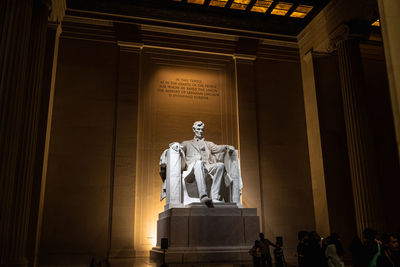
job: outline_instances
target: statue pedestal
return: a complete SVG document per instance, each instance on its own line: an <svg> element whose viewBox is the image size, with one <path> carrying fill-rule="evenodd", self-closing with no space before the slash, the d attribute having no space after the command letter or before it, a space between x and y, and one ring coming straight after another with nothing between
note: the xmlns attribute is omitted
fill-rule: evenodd
<svg viewBox="0 0 400 267"><path fill-rule="evenodd" d="M161 245L161 238L168 238L168 249L166 252L166 263L197 263L230 262L250 262L252 259L248 252L258 237L259 231L259 219L256 208L239 208L233 203L214 203L214 207L210 208L200 203L194 203L184 208L171 208L159 214L159 218L157 222L157 245L150 252L151 259L162 261L163 251L160 247Z"/></svg>

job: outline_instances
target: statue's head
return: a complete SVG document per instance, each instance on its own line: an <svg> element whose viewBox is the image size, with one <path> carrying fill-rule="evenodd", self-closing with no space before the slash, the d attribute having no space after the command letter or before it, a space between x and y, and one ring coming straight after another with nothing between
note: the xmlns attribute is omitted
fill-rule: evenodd
<svg viewBox="0 0 400 267"><path fill-rule="evenodd" d="M194 123L192 128L195 135L195 137L200 138L204 137L203 136L204 127L205 127L204 123L201 121L198 121L194 122Z"/></svg>

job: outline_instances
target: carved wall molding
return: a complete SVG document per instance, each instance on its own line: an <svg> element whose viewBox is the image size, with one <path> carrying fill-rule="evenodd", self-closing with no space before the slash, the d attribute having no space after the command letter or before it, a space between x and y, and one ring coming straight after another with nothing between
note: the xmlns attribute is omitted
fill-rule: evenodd
<svg viewBox="0 0 400 267"><path fill-rule="evenodd" d="M295 62L299 62L300 58L299 54L299 50L297 46L295 47L286 46L284 47L280 46L268 45L260 45L258 49L257 56L258 59L274 60L278 61Z"/></svg>
<svg viewBox="0 0 400 267"><path fill-rule="evenodd" d="M142 29L146 31L153 32L157 32L175 34L182 35L186 36L201 37L216 39L227 40L232 41L236 41L237 37L233 35L220 33L216 33L205 31L201 31L185 29L176 28L161 26L150 25L142 24Z"/></svg>
<svg viewBox="0 0 400 267"><path fill-rule="evenodd" d="M299 62L299 49L296 37L284 36L268 36L271 38L250 38L232 34L224 33L218 33L196 30L153 25L114 20L94 18L82 16L76 16L74 11L68 10L66 15L63 20L63 29L62 38L75 39L99 42L113 43L124 49L130 49L134 47L140 50L140 47L163 49L186 52L201 53L205 54L226 56L238 58L257 58L267 60ZM252 44L252 51L246 51L250 48L247 44L243 45L239 45L239 41L245 39L258 39L257 45Z"/></svg>
<svg viewBox="0 0 400 267"><path fill-rule="evenodd" d="M90 19L82 17L78 17L66 15L62 21L62 25L63 31L61 36L62 38L83 40L90 41L100 42L105 43L116 43L116 35L114 26L113 22L105 20Z"/></svg>
<svg viewBox="0 0 400 267"><path fill-rule="evenodd" d="M339 32L345 29L339 29L343 24L347 24L351 28L350 32L359 26L353 25L355 21L364 22L359 24L365 24L365 22L370 22L374 15L374 6L377 4L372 0L355 0L351 1L345 0L332 0L302 31L297 37L299 45L300 53L304 54L311 49L322 52L330 52L335 49L332 45L331 39L334 35L334 32Z"/></svg>
<svg viewBox="0 0 400 267"><path fill-rule="evenodd" d="M98 26L109 27L113 27L114 23L110 20L98 19L81 16L75 16L67 14L63 20L63 22L70 23L85 25Z"/></svg>
<svg viewBox="0 0 400 267"><path fill-rule="evenodd" d="M142 50L144 46L143 43L134 43L130 42L118 41L117 43L121 50L122 51L131 52L140 53Z"/></svg>
<svg viewBox="0 0 400 267"><path fill-rule="evenodd" d="M244 63L252 64L256 59L257 57L254 55L242 54L238 54L234 53L233 55L233 59L237 62Z"/></svg>
<svg viewBox="0 0 400 267"><path fill-rule="evenodd" d="M298 45L297 38L289 38L285 40L266 39L261 39L260 42L261 45L265 45L278 46L292 48L298 49Z"/></svg>

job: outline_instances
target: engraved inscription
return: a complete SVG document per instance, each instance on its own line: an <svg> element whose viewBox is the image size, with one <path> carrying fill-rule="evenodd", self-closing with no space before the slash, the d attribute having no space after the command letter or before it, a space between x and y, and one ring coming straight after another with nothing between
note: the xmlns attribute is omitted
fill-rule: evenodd
<svg viewBox="0 0 400 267"><path fill-rule="evenodd" d="M213 97L219 97L219 91L216 84L207 83L200 79L177 78L174 80L161 80L159 84L158 92L166 94L168 97L179 98L196 99L200 99L207 100Z"/></svg>

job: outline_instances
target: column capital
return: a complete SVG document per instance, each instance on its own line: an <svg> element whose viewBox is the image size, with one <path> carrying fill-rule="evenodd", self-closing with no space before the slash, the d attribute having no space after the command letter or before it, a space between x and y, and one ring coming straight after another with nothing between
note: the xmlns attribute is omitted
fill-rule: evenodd
<svg viewBox="0 0 400 267"><path fill-rule="evenodd" d="M304 62L308 64L309 63L312 61L313 52L312 49L308 51L300 58L304 61Z"/></svg>
<svg viewBox="0 0 400 267"><path fill-rule="evenodd" d="M334 30L329 34L330 43L329 50L331 52L337 49L337 47L341 42L353 39L354 40L361 40L359 41L367 40L369 36L370 26L368 22L359 20L355 20L340 25Z"/></svg>
<svg viewBox="0 0 400 267"><path fill-rule="evenodd" d="M60 23L63 19L65 15L66 7L66 0L43 0L41 1L45 2L49 9L49 15L48 20L51 22L55 22Z"/></svg>

